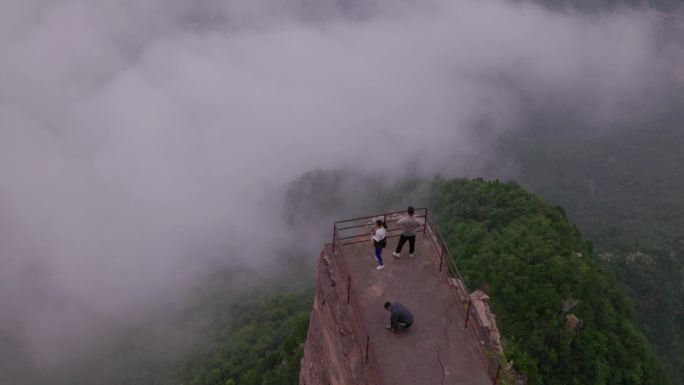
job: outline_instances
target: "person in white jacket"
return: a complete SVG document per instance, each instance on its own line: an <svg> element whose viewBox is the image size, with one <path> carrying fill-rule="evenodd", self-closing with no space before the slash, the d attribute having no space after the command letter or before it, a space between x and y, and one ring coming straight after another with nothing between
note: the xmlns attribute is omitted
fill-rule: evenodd
<svg viewBox="0 0 684 385"><path fill-rule="evenodd" d="M378 264L376 269L381 270L385 267L382 258L382 249L386 247L386 238L387 234L385 222L380 219L376 219L376 227L373 231L372 239L375 252L375 258Z"/></svg>

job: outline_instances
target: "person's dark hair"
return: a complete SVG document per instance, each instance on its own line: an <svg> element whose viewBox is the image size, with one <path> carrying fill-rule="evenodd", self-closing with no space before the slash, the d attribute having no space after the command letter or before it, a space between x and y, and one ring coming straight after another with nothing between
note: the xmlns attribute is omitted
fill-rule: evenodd
<svg viewBox="0 0 684 385"><path fill-rule="evenodd" d="M409 206L407 210L409 215L414 215L415 211L414 207L413 206Z"/></svg>
<svg viewBox="0 0 684 385"><path fill-rule="evenodd" d="M387 301L389 302L385 302L384 307L386 309L390 309L392 305L391 302Z"/></svg>
<svg viewBox="0 0 684 385"><path fill-rule="evenodd" d="M386 229L387 227L384 221L380 219L377 219L376 221L376 225L379 226L381 226Z"/></svg>

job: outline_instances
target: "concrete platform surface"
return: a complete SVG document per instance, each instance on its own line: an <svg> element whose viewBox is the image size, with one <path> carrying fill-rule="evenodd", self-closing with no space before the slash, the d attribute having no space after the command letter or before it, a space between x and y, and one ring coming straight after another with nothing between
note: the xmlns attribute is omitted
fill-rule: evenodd
<svg viewBox="0 0 684 385"><path fill-rule="evenodd" d="M352 285L362 309L362 315L382 377L384 385L492 385L477 349L477 343L463 327L464 322L446 282L438 275L439 259L434 253L427 236L418 233L416 244L416 255L413 259L408 256L408 242L404 247L400 258L392 257L399 237L389 239L387 247L382 253L386 268L377 271L371 241L343 246L343 252L352 280ZM383 305L386 301L402 303L414 314L414 325L405 333L393 333L385 329L390 319L390 313L384 310Z"/></svg>

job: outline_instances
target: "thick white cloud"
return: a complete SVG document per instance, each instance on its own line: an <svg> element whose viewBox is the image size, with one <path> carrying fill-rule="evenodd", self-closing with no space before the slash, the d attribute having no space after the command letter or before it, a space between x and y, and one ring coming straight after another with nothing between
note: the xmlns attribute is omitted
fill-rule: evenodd
<svg viewBox="0 0 684 385"><path fill-rule="evenodd" d="M275 243L290 236L274 216L278 202L264 202L264 192L314 168L339 167L401 175L408 171L422 174L477 175L485 163L497 157L493 150L496 137L525 123L528 104L562 106L602 125L630 117L636 106L649 106L680 60L660 43L653 20L630 11L596 16L551 12L527 3L434 0L429 2L221 1L7 0L0 3L0 215L0 334L11 335L38 370L70 360L89 350L89 339L129 320L121 315L176 294L212 263L274 269ZM57 358L66 341L75 346L73 355ZM265 242L254 242L264 233L269 234Z"/></svg>

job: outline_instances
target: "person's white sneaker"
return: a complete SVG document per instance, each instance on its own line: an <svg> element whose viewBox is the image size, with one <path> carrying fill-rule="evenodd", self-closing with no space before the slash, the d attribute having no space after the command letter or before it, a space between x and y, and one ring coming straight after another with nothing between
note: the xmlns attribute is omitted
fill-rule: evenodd
<svg viewBox="0 0 684 385"><path fill-rule="evenodd" d="M410 253L409 256L411 258L413 258L415 255L415 253Z"/></svg>
<svg viewBox="0 0 684 385"><path fill-rule="evenodd" d="M400 258L400 254L396 253L398 252L394 252L392 253L394 257L399 258Z"/></svg>
<svg viewBox="0 0 684 385"><path fill-rule="evenodd" d="M380 265L376 267L377 270L381 270L384 269L385 266L384 265Z"/></svg>

